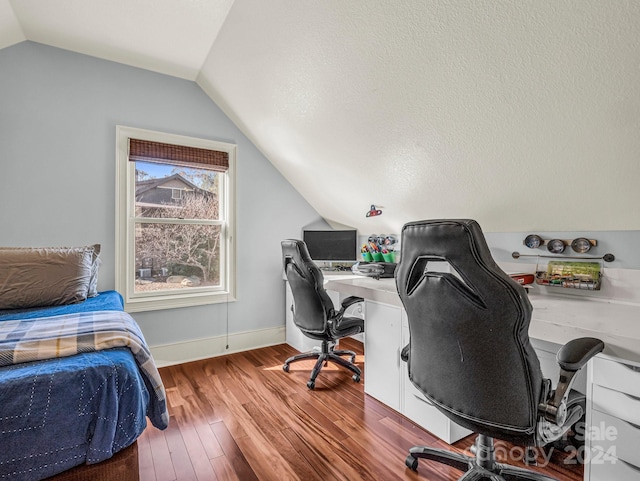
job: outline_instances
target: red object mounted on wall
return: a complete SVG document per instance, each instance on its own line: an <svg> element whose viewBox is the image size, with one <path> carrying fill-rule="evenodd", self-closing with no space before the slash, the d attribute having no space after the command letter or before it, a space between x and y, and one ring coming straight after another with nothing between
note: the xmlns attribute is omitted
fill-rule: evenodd
<svg viewBox="0 0 640 481"><path fill-rule="evenodd" d="M524 285L533 284L535 279L533 274L522 273L519 273L515 274L509 274L510 277L517 282L522 285Z"/></svg>
<svg viewBox="0 0 640 481"><path fill-rule="evenodd" d="M382 214L382 210L377 208L376 207L375 205L371 205L371 206L370 210L366 213L366 217L368 217L377 216Z"/></svg>

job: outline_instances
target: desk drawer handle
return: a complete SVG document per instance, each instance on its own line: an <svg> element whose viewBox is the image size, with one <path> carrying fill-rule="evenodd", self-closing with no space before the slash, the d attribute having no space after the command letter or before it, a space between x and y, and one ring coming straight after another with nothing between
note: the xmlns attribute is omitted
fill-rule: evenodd
<svg viewBox="0 0 640 481"><path fill-rule="evenodd" d="M628 421L620 420L623 422L624 422L633 428L637 430L640 430L640 425L635 424Z"/></svg>
<svg viewBox="0 0 640 481"><path fill-rule="evenodd" d="M627 420L619 418L616 417L616 420L625 425L629 426L634 429L639 430L640 430L640 425L635 424Z"/></svg>
<svg viewBox="0 0 640 481"><path fill-rule="evenodd" d="M621 363L622 365L623 366L632 371L637 372L635 373L640 373L640 366L633 366Z"/></svg>
<svg viewBox="0 0 640 481"><path fill-rule="evenodd" d="M617 460L622 462L625 465L632 470L637 472L640 473L640 468L630 463L619 458L617 458Z"/></svg>
<svg viewBox="0 0 640 481"><path fill-rule="evenodd" d="M640 397L635 396L627 393L620 393L623 394L627 397L635 401L640 401Z"/></svg>

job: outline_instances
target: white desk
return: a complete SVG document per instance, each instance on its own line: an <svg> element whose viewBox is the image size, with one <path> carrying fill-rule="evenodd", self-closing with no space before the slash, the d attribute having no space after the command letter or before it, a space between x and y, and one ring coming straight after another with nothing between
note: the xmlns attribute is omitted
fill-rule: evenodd
<svg viewBox="0 0 640 481"><path fill-rule="evenodd" d="M555 295L530 295L530 300L534 308L529 333L532 338L560 345L578 337L596 337L603 340L606 346L604 353L620 359L640 362L640 304L620 303L589 298ZM367 300L402 308L402 304L398 295L394 279L382 279L378 280L364 277L335 275L327 276L326 289L346 295L357 295Z"/></svg>
<svg viewBox="0 0 640 481"><path fill-rule="evenodd" d="M544 375L556 382L559 368L555 362L555 350L569 340L580 337L597 337L605 342L605 350L590 362L582 384L587 396L587 426L612 428L615 432L613 439L601 429L587 429L587 459L585 463L585 481L604 481L617 480L640 481L640 393L640 305L564 295L530 295L533 311L529 332L532 343L538 353ZM365 299L365 360L367 367L365 379L365 392L383 402L449 443L453 442L470 433L444 417L439 411L420 400L420 395L408 380L405 363L400 362L399 352L408 341L408 327L405 313L397 293L394 279L380 279L343 275L326 275L326 290L335 292L341 298L351 295L359 296Z"/></svg>

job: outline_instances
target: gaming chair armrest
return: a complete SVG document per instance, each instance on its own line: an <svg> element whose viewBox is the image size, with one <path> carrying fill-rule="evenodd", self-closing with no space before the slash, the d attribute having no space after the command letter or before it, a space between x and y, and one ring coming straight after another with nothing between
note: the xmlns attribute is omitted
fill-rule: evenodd
<svg viewBox="0 0 640 481"><path fill-rule="evenodd" d="M556 389L550 392L546 402L539 405L539 409L545 418L558 426L563 426L567 419L567 400L576 374L591 358L604 349L604 344L601 340L594 338L581 338L572 340L567 343L558 351L557 358L560 369L559 377Z"/></svg>
<svg viewBox="0 0 640 481"><path fill-rule="evenodd" d="M363 298L355 296L349 296L342 301L341 305L342 307L341 312L343 312L348 308L353 305L360 302L363 302L364 300Z"/></svg>
<svg viewBox="0 0 640 481"><path fill-rule="evenodd" d="M332 313L331 318L327 321L331 330L338 329L344 317L346 310L350 307L360 302L364 302L363 298L355 296L349 296L343 300L341 304L341 308L339 311L333 310Z"/></svg>
<svg viewBox="0 0 640 481"><path fill-rule="evenodd" d="M578 371L595 355L604 349L604 344L600 339L585 337L586 338L573 339L561 347L557 354L557 361L561 369L568 371Z"/></svg>

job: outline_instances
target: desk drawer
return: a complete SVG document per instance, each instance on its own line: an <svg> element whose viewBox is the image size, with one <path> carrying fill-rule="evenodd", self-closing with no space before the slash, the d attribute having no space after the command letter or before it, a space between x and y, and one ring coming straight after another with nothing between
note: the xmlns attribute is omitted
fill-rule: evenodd
<svg viewBox="0 0 640 481"><path fill-rule="evenodd" d="M427 401L421 392L413 385L409 379L406 379L407 384L405 388L404 397L404 406L403 413L407 418L441 439L450 444L472 433L471 431L451 421L448 417Z"/></svg>
<svg viewBox="0 0 640 481"><path fill-rule="evenodd" d="M615 462L606 459L603 453L598 450L594 450L591 461L589 481L640 481L640 468L629 464L621 460L615 460Z"/></svg>
<svg viewBox="0 0 640 481"><path fill-rule="evenodd" d="M609 414L636 425L640 425L640 399L633 396L597 385L593 385L592 398L592 406L594 410Z"/></svg>
<svg viewBox="0 0 640 481"><path fill-rule="evenodd" d="M404 402L404 410L403 414L412 421L441 439L447 442L451 442L449 436L449 419L434 406L428 403L420 393L419 395L417 389L413 392L406 390Z"/></svg>
<svg viewBox="0 0 640 481"><path fill-rule="evenodd" d="M593 359L593 383L612 389L630 394L640 399L640 367L597 357Z"/></svg>
<svg viewBox="0 0 640 481"><path fill-rule="evenodd" d="M615 417L594 410L592 413L592 424L589 433L591 440L591 447L600 449L603 453L608 453L635 466L640 466L640 427L633 425Z"/></svg>

